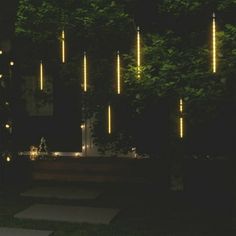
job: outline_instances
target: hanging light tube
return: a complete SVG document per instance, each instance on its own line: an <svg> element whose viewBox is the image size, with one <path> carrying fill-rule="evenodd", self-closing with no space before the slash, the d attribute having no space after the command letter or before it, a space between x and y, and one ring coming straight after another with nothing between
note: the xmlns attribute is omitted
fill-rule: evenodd
<svg viewBox="0 0 236 236"><path fill-rule="evenodd" d="M141 71L140 67L141 65L141 61L140 50L141 52L140 47L140 29L141 28L137 27L137 77L140 78Z"/></svg>
<svg viewBox="0 0 236 236"><path fill-rule="evenodd" d="M120 94L121 92L120 77L120 59L119 50L117 53L117 94Z"/></svg>
<svg viewBox="0 0 236 236"><path fill-rule="evenodd" d="M212 57L213 61L213 73L216 73L216 24L215 13L213 13L213 17L212 32L212 37L213 53L213 59Z"/></svg>
<svg viewBox="0 0 236 236"><path fill-rule="evenodd" d="M179 104L179 110L182 114L183 110L183 101L181 97Z"/></svg>
<svg viewBox="0 0 236 236"><path fill-rule="evenodd" d="M182 140L183 136L183 117L180 117L180 137Z"/></svg>
<svg viewBox="0 0 236 236"><path fill-rule="evenodd" d="M84 87L83 85L84 89L84 92L87 92L87 59L86 52L84 52L83 65L84 63L83 67L84 69L83 73L84 71L84 81L83 83Z"/></svg>
<svg viewBox="0 0 236 236"><path fill-rule="evenodd" d="M108 109L108 134L111 134L112 130L111 129L111 107L109 104Z"/></svg>
<svg viewBox="0 0 236 236"><path fill-rule="evenodd" d="M65 34L64 30L62 30L61 37L62 46L61 44L62 48L61 47L62 50L62 63L65 63Z"/></svg>
<svg viewBox="0 0 236 236"><path fill-rule="evenodd" d="M179 103L179 110L180 114L179 123L179 129L180 127L179 132L180 138L182 139L184 135L184 127L183 122L184 124L183 117L183 102L182 98L180 98Z"/></svg>
<svg viewBox="0 0 236 236"><path fill-rule="evenodd" d="M42 91L44 88L44 84L43 81L44 83L43 72L43 64L41 60L40 65L40 90Z"/></svg>

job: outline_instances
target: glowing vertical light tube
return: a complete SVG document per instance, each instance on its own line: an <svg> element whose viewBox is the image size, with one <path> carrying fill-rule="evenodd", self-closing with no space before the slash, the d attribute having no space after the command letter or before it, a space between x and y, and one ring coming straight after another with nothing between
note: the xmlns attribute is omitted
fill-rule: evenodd
<svg viewBox="0 0 236 236"><path fill-rule="evenodd" d="M43 71L43 64L41 60L40 65L40 90L42 91L44 88L44 79L43 76L44 78Z"/></svg>
<svg viewBox="0 0 236 236"><path fill-rule="evenodd" d="M213 52L213 56L212 54L213 58L212 58L213 60L213 73L216 73L216 24L215 13L213 13L213 17L212 32L212 38Z"/></svg>
<svg viewBox="0 0 236 236"><path fill-rule="evenodd" d="M180 138L183 138L183 119L184 118L180 117Z"/></svg>
<svg viewBox="0 0 236 236"><path fill-rule="evenodd" d="M180 99L179 104L179 110L182 114L183 110L183 101L184 100Z"/></svg>
<svg viewBox="0 0 236 236"><path fill-rule="evenodd" d="M83 70L84 74L83 72L84 76L84 80L83 82L84 88L84 92L87 92L87 59L86 52L84 52L83 65L84 72Z"/></svg>
<svg viewBox="0 0 236 236"><path fill-rule="evenodd" d="M111 126L111 107L109 104L108 109L108 134L111 134L112 131Z"/></svg>
<svg viewBox="0 0 236 236"><path fill-rule="evenodd" d="M179 108L180 116L179 121L180 123L179 126L180 124L179 128L180 126L179 132L180 138L183 138L184 134L183 118L183 101L181 98L179 101Z"/></svg>
<svg viewBox="0 0 236 236"><path fill-rule="evenodd" d="M117 53L117 94L120 94L121 92L120 77L120 59L119 50Z"/></svg>
<svg viewBox="0 0 236 236"><path fill-rule="evenodd" d="M61 47L62 51L62 63L65 63L65 33L63 29L62 31L61 36L61 41L62 43Z"/></svg>
<svg viewBox="0 0 236 236"><path fill-rule="evenodd" d="M141 66L140 51L141 51L140 48L140 29L141 28L137 27L137 77L140 78L141 71L140 66Z"/></svg>

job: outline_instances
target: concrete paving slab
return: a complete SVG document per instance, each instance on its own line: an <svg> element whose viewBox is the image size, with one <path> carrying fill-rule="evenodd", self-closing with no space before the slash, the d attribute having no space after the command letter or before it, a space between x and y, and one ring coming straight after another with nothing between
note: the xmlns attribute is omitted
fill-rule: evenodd
<svg viewBox="0 0 236 236"><path fill-rule="evenodd" d="M0 236L48 236L52 234L54 232L52 231L48 231L34 230L28 229L16 228L0 227Z"/></svg>
<svg viewBox="0 0 236 236"><path fill-rule="evenodd" d="M119 209L103 208L88 207L72 206L59 205L39 204L35 204L26 209L21 212L17 213L14 217L18 218L29 219L36 219L54 221L61 221L75 223L84 223L105 224L109 224L114 217L119 213Z"/></svg>
<svg viewBox="0 0 236 236"><path fill-rule="evenodd" d="M98 190L92 189L88 189L76 187L35 187L31 189L30 189L23 193L21 193L21 196L31 197L50 198L66 199L71 200L90 199L96 199L102 192Z"/></svg>

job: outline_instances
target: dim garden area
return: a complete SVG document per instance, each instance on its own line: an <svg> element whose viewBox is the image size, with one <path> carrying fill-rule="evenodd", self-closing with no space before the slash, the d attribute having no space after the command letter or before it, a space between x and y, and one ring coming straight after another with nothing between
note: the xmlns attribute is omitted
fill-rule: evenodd
<svg viewBox="0 0 236 236"><path fill-rule="evenodd" d="M230 236L236 234L236 171L236 34L236 0L162 0L158 1L118 0L16 0L4 1L0 9L0 236L36 236L105 235L170 236Z"/></svg>

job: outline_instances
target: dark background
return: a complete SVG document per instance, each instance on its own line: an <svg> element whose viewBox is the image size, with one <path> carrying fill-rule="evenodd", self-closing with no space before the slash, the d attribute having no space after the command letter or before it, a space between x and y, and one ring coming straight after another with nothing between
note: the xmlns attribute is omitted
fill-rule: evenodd
<svg viewBox="0 0 236 236"><path fill-rule="evenodd" d="M30 145L39 146L41 137L45 137L47 145L49 151L81 151L81 126L80 95L80 87L79 82L75 88L69 88L65 86L63 79L60 78L58 72L63 69L62 65L50 63L49 70L54 72L51 75L54 81L53 88L53 116L30 116L25 109L25 105L21 100L22 95L19 89L22 81L21 76L22 73L20 65L21 61L19 60L22 47L27 47L27 42L24 46L19 42L15 40L14 33L14 26L18 4L18 0L4 1L6 0L0 2L0 48L5 52L1 57L0 66L2 73L9 76L9 61L13 59L15 63L12 75L13 83L7 85L6 93L8 93L7 97L11 102L11 110L8 114L14 122L13 127L13 136L11 141L14 149L18 151L29 150ZM3 130L2 135L4 135Z"/></svg>

